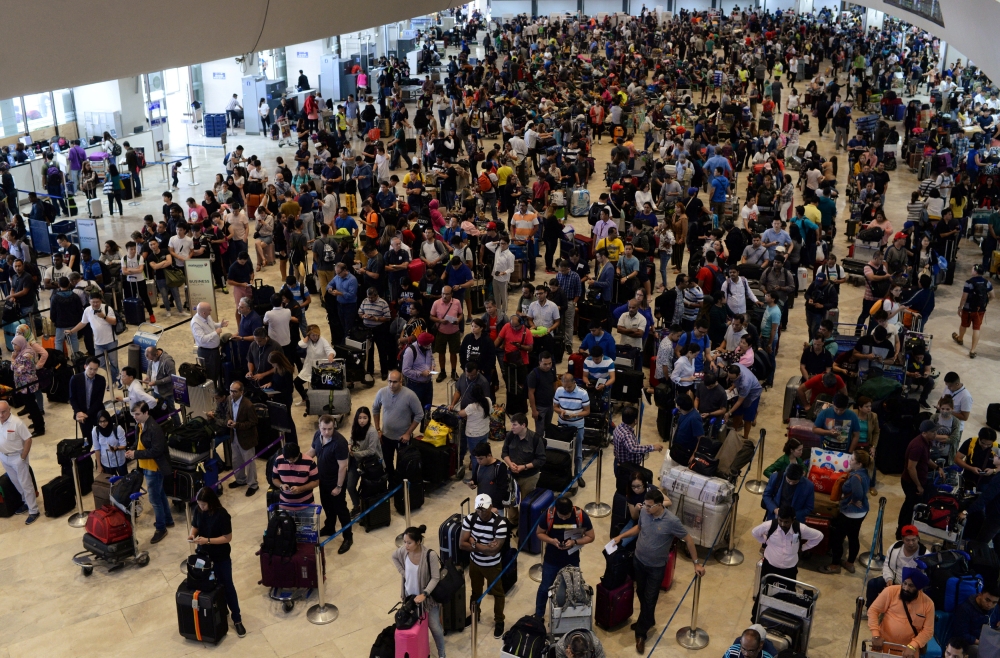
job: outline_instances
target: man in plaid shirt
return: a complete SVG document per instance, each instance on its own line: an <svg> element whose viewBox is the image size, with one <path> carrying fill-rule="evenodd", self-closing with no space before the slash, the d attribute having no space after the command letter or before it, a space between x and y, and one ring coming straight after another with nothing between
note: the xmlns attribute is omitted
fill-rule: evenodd
<svg viewBox="0 0 1000 658"><path fill-rule="evenodd" d="M626 406L622 412L621 422L616 427L613 433L613 444L615 460L614 464L616 475L619 464L627 463L642 464L645 455L653 451L663 451L663 444L651 444L641 445L635 434L638 417L638 410L631 406Z"/></svg>
<svg viewBox="0 0 1000 658"><path fill-rule="evenodd" d="M579 275L573 270L570 261L566 259L561 259L558 264L559 272L556 277L560 289L566 298L566 305L563 328L564 342L568 353L572 353L572 339L575 332L575 317L576 305L582 294L582 283Z"/></svg>

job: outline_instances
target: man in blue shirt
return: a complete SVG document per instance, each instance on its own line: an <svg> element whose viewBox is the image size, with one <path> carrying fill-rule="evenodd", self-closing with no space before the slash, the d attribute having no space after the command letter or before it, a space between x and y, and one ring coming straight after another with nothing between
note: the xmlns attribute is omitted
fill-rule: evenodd
<svg viewBox="0 0 1000 658"><path fill-rule="evenodd" d="M699 443L704 434L704 425L700 414L694 408L694 403L690 395L680 395L677 401L678 412L677 421L677 427L671 443L669 455L671 459L679 464L686 466L690 464Z"/></svg>
<svg viewBox="0 0 1000 658"><path fill-rule="evenodd" d="M453 256L450 260L446 275L447 281L447 285L452 287L453 297L461 303L465 302L467 289L475 284L471 269L457 256ZM472 314L470 305L469 312L470 319Z"/></svg>
<svg viewBox="0 0 1000 658"><path fill-rule="evenodd" d="M339 262L335 265L336 275L327 287L327 291L337 299L337 313L345 335L350 336L357 315L358 293L358 281L348 270L344 263Z"/></svg>
<svg viewBox="0 0 1000 658"><path fill-rule="evenodd" d="M745 441L749 439L749 432L757 415L759 403L763 388L755 375L746 367L740 364L731 364L728 369L728 380L730 384L730 390L735 390L737 397L732 407L724 416L725 421L731 421L737 431L742 427Z"/></svg>
<svg viewBox="0 0 1000 658"><path fill-rule="evenodd" d="M772 228L765 230L762 236L762 245L767 249L769 261L774 261L777 247L782 245L786 250L791 246L792 241L788 232L783 229L783 221L776 217L772 222Z"/></svg>
<svg viewBox="0 0 1000 658"><path fill-rule="evenodd" d="M845 444L843 450L853 452L847 448L854 448L859 440L861 427L859 419L855 412L849 408L849 397L845 394L838 394L833 397L833 405L820 411L815 420L815 434L832 437L832 442Z"/></svg>
<svg viewBox="0 0 1000 658"><path fill-rule="evenodd" d="M380 191L375 196L379 208L383 211L393 206L396 202L396 195L391 189L388 181L380 181Z"/></svg>
<svg viewBox="0 0 1000 658"><path fill-rule="evenodd" d="M826 232L833 229L835 220L837 214L836 201L838 194L835 189L831 188L827 190L827 194L818 197L817 206L821 213L821 223L825 233Z"/></svg>
<svg viewBox="0 0 1000 658"><path fill-rule="evenodd" d="M702 372L704 369L704 355L711 349L711 341L708 335L709 325L709 320L706 318L700 318L695 323L693 331L683 333L675 344L675 351L677 357L687 353L687 345L691 342L700 346L701 350L696 359L694 365L696 372Z"/></svg>
<svg viewBox="0 0 1000 658"><path fill-rule="evenodd" d="M365 163L363 157L359 155L355 159L355 167L352 175L357 183L358 194L362 200L366 199L370 196L370 192L372 183L372 168L369 164Z"/></svg>
<svg viewBox="0 0 1000 658"><path fill-rule="evenodd" d="M770 292L765 292L765 309L760 329L760 344L763 349L770 354L776 355L778 340L780 334L781 318L781 309L778 305L775 296Z"/></svg>
<svg viewBox="0 0 1000 658"><path fill-rule="evenodd" d="M723 175L723 171L721 167L714 168L714 176L711 181L712 191L710 202L712 212L720 218L724 216L725 203L730 184L728 178Z"/></svg>
<svg viewBox="0 0 1000 658"><path fill-rule="evenodd" d="M596 346L600 346L604 355L614 360L616 356L616 344L612 336L603 329L599 321L592 321L590 325L590 333L583 340L578 351L583 354L589 354L592 347Z"/></svg>
<svg viewBox="0 0 1000 658"><path fill-rule="evenodd" d="M357 237L359 228L355 219L349 215L348 215L346 207L342 206L338 209L338 213L335 220L335 226L337 230L346 229L354 239Z"/></svg>
<svg viewBox="0 0 1000 658"><path fill-rule="evenodd" d="M706 160L703 166L704 171L713 172L720 168L726 176L732 175L733 171L732 167L728 159L721 155L714 155Z"/></svg>

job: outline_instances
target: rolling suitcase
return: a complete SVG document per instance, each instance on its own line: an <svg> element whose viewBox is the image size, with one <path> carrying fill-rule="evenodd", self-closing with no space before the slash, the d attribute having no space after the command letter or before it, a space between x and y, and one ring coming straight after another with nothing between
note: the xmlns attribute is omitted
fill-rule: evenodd
<svg viewBox="0 0 1000 658"><path fill-rule="evenodd" d="M815 426L813 421L803 418L789 418L788 438L797 438L807 449L821 447L822 443L822 437L814 432Z"/></svg>
<svg viewBox="0 0 1000 658"><path fill-rule="evenodd" d="M640 473L645 483L653 484L653 475L652 471L640 465L629 462L618 463L616 478L616 492L626 497L630 491L630 485L633 478L633 474Z"/></svg>
<svg viewBox="0 0 1000 658"><path fill-rule="evenodd" d="M90 218L103 218L103 205L102 200L98 198L88 200L88 211Z"/></svg>
<svg viewBox="0 0 1000 658"><path fill-rule="evenodd" d="M660 590L667 591L671 588L675 570L677 557L677 548L675 544L670 550L664 572L664 576L660 586Z"/></svg>
<svg viewBox="0 0 1000 658"><path fill-rule="evenodd" d="M449 516L441 525L438 532L441 559L445 561L449 560L464 568L470 564L470 553L459 548L459 544L463 518L463 506L469 506L467 513L471 513L470 499L466 498L460 504L460 513Z"/></svg>
<svg viewBox="0 0 1000 658"><path fill-rule="evenodd" d="M123 299L125 322L130 325L140 325L146 321L145 309L141 300L137 298L127 298Z"/></svg>
<svg viewBox="0 0 1000 658"><path fill-rule="evenodd" d="M260 583L266 587L291 588L315 588L319 586L319 581L316 567L315 544L309 543L299 543L296 547L296 553L289 557L273 556L260 550L258 554L261 565L261 579ZM325 574L325 554L321 548L321 557Z"/></svg>
<svg viewBox="0 0 1000 658"><path fill-rule="evenodd" d="M365 511L374 506L376 502L386 494L389 490L387 477L384 476L377 480L368 480L362 479L360 488L362 511ZM390 525L391 517L390 503L387 499L371 512L362 518L359 523L367 532Z"/></svg>
<svg viewBox="0 0 1000 658"><path fill-rule="evenodd" d="M189 588L186 580L181 582L176 593L179 634L187 639L205 643L216 644L228 633L227 609L222 591L217 589L212 591L196 590Z"/></svg>
<svg viewBox="0 0 1000 658"><path fill-rule="evenodd" d="M74 485L72 476L60 475L53 479L42 487L42 494L45 516L57 518L69 512L76 506Z"/></svg>
<svg viewBox="0 0 1000 658"><path fill-rule="evenodd" d="M821 557L827 554L830 548L829 543L830 527L831 519L827 517L811 515L806 518L805 524L812 528L820 531L823 535L823 539L814 547L805 553L812 556Z"/></svg>
<svg viewBox="0 0 1000 658"><path fill-rule="evenodd" d="M114 562L121 562L134 554L134 542L131 536L126 539L124 539L109 543L104 542L89 533L85 533L83 539L83 548L98 557L102 559Z"/></svg>
<svg viewBox="0 0 1000 658"><path fill-rule="evenodd" d="M625 583L614 589L608 589L601 582L596 586L595 595L595 622L601 629L610 630L624 623L632 616L635 594L633 581L628 577Z"/></svg>
<svg viewBox="0 0 1000 658"><path fill-rule="evenodd" d="M454 594L451 600L441 604L443 629L445 633L455 631L463 631L466 626L467 606L466 608L467 594L467 588L463 578L462 585Z"/></svg>
<svg viewBox="0 0 1000 658"><path fill-rule="evenodd" d="M534 531L536 522L554 502L554 495L551 490L537 488L524 497L520 505L518 537L521 544L530 534L530 539L523 550L530 554L537 555L541 553L541 543Z"/></svg>
<svg viewBox="0 0 1000 658"><path fill-rule="evenodd" d="M612 400L619 402L628 402L638 405L642 394L644 376L642 370L622 370L616 372L615 381L612 389L611 396Z"/></svg>
<svg viewBox="0 0 1000 658"><path fill-rule="evenodd" d="M854 276L864 276L864 269L867 264L866 262L856 259L850 258L842 258L841 264L846 274Z"/></svg>
<svg viewBox="0 0 1000 658"><path fill-rule="evenodd" d="M5 518L13 516L23 503L23 499L11 480L8 474L4 473L0 478L0 518Z"/></svg>
<svg viewBox="0 0 1000 658"><path fill-rule="evenodd" d="M501 567L507 569L502 573L501 581L505 594L508 596L516 584L518 579L518 567L517 560L518 552L515 546L511 546L509 542L503 550L501 558ZM509 563L510 568L506 568Z"/></svg>
<svg viewBox="0 0 1000 658"><path fill-rule="evenodd" d="M769 607L758 615L757 623L761 624L767 631L769 636L773 630L785 637L790 641L792 651L798 649L803 635L803 629L804 623L802 619L781 611Z"/></svg>
<svg viewBox="0 0 1000 658"><path fill-rule="evenodd" d="M412 627L405 629L395 628L395 658L429 658L430 654L429 643L429 621L425 613Z"/></svg>
<svg viewBox="0 0 1000 658"><path fill-rule="evenodd" d="M449 471L451 459L452 445L448 444L441 446L436 446L426 441L416 440L412 443L417 448L422 471L422 477L433 489L449 480ZM411 501L411 509L415 509Z"/></svg>
<svg viewBox="0 0 1000 658"><path fill-rule="evenodd" d="M801 381L801 376L797 375L790 378L787 383L785 388L783 406L783 422L788 423L795 408L798 388Z"/></svg>

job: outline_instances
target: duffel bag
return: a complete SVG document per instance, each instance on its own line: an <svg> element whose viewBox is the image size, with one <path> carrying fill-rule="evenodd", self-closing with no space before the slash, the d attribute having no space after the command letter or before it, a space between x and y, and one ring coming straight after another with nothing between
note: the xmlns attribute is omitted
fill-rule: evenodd
<svg viewBox="0 0 1000 658"><path fill-rule="evenodd" d="M204 366L198 364L184 363L179 366L178 374L186 380L188 387L196 387L204 384L207 380L207 373Z"/></svg>
<svg viewBox="0 0 1000 658"><path fill-rule="evenodd" d="M328 363L317 363L312 367L311 382L312 389L335 390L343 390L345 381L344 364L341 362Z"/></svg>

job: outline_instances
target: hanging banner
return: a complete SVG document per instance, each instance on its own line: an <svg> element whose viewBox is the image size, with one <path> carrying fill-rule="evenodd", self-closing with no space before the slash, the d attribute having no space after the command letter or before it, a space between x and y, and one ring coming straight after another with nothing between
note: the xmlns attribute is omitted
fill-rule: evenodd
<svg viewBox="0 0 1000 658"><path fill-rule="evenodd" d="M92 256L96 261L100 258L102 251L99 238L97 224L96 220L82 218L77 220L77 236L80 249L89 248Z"/></svg>
<svg viewBox="0 0 1000 658"><path fill-rule="evenodd" d="M193 314L196 310L197 304L203 301L210 302L212 310L211 314L215 321L219 321L217 310L214 285L210 259L190 259L185 262L185 269L187 280L187 301Z"/></svg>

